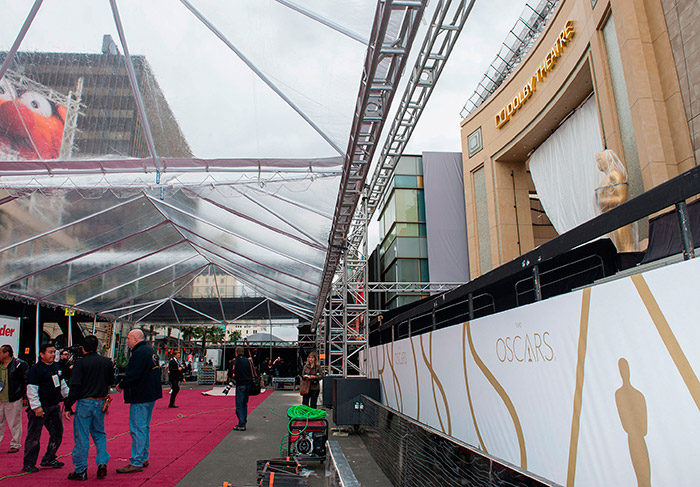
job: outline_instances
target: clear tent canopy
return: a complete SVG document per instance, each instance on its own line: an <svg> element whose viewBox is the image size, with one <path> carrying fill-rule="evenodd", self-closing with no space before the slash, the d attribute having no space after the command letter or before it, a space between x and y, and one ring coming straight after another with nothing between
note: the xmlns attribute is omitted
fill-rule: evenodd
<svg viewBox="0 0 700 487"><path fill-rule="evenodd" d="M150 0L146 2L107 0L36 1L15 0L4 3L0 17L0 295L69 308L106 318L148 323L157 320L180 323L185 309L195 313L194 321L224 323L234 318L226 303L261 296L303 320L310 320L316 308L334 212L378 0L238 0ZM197 304L209 300L218 303L205 309Z"/></svg>

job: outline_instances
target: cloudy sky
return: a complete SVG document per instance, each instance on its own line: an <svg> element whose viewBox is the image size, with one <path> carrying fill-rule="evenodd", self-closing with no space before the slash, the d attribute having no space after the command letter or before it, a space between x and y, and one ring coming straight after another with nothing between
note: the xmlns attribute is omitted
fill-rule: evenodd
<svg viewBox="0 0 700 487"><path fill-rule="evenodd" d="M144 55L152 67L159 84L197 157L312 157L333 156L345 151L367 47L273 0L239 0L227 3L214 0L152 0L140 2L122 0L117 3L130 54ZM523 0L477 0L457 45L407 148L409 152L448 150L459 151L459 113L525 5ZM64 2L44 2L19 49L23 51L76 52L100 53L103 34L110 34L123 52L108 0L71 0L69 9ZM364 38L369 36L377 0L293 0L298 4ZM14 0L5 4L0 22L0 50L9 50L34 0ZM424 21L415 44L420 46L427 25ZM314 130L297 112L301 112L318 127ZM427 10L428 19L437 2L430 1ZM290 102L283 101L271 87L278 89ZM206 20L198 19L188 4ZM402 91L395 95L395 102L401 99ZM268 79L262 82L259 73Z"/></svg>

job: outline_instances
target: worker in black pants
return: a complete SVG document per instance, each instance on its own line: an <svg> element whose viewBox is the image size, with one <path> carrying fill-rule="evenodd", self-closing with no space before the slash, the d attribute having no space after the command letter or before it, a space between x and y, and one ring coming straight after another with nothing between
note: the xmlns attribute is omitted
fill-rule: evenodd
<svg viewBox="0 0 700 487"><path fill-rule="evenodd" d="M179 382L184 379L184 366L180 362L181 353L177 351L174 357L169 362L168 371L169 369L169 380L171 388L169 407L172 408L178 408L175 404L176 397L180 390Z"/></svg>

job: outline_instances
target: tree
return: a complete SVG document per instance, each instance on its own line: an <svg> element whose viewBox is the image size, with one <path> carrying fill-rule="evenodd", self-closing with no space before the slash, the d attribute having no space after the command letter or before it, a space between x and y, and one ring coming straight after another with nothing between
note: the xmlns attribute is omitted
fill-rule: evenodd
<svg viewBox="0 0 700 487"><path fill-rule="evenodd" d="M225 334L225 328L222 326L187 326L182 328L183 339L187 340L196 339L201 339L201 344L202 356L204 356L206 352L206 343L208 339L211 342L220 342L224 340Z"/></svg>

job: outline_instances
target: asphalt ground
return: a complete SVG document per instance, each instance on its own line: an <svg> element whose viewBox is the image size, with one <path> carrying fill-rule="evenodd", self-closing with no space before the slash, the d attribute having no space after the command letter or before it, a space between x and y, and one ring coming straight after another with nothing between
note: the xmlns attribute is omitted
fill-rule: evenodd
<svg viewBox="0 0 700 487"><path fill-rule="evenodd" d="M287 446L287 408L301 404L301 397L297 391L276 390L259 406L248 415L247 431L232 431L176 485L180 487L223 486L225 481L234 487L258 486L256 466L258 460L280 458L280 445ZM327 417L329 424L329 440L338 441L355 476L362 486L392 486L365 447L361 437L348 430L340 430L332 423L332 411L329 409ZM303 473L307 475L307 486L312 487L321 487L326 485L325 472L326 464L318 462L309 462L304 465ZM211 389L211 386L198 386L194 384L184 384L184 388Z"/></svg>

